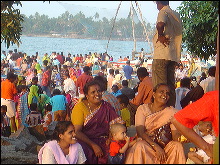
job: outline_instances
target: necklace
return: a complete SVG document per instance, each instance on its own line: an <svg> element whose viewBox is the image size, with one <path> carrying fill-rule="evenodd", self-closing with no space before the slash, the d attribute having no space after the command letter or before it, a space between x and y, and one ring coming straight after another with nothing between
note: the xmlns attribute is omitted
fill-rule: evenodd
<svg viewBox="0 0 220 165"><path fill-rule="evenodd" d="M89 110L91 114L94 110L98 109L101 105L101 104L95 108L94 108L92 112L92 110L90 106L90 103L88 101L88 105L87 103Z"/></svg>
<svg viewBox="0 0 220 165"><path fill-rule="evenodd" d="M153 109L153 104L152 102L150 106L152 107L150 108L152 113L155 113L160 111L166 108L166 106L161 108L158 110Z"/></svg>
<svg viewBox="0 0 220 165"><path fill-rule="evenodd" d="M88 101L88 105L87 103L90 113L92 113L92 111L89 103Z"/></svg>

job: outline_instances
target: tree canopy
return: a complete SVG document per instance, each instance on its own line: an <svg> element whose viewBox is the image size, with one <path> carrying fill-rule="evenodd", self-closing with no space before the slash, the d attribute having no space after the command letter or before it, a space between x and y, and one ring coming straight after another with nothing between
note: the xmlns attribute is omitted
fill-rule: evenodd
<svg viewBox="0 0 220 165"><path fill-rule="evenodd" d="M183 23L183 42L185 45L188 51L194 55L204 59L206 60L211 56L215 56L217 52L217 43L218 21L218 11L219 1L183 1L178 9Z"/></svg>
<svg viewBox="0 0 220 165"><path fill-rule="evenodd" d="M21 2L19 1L1 1L1 43L4 41L8 49L10 45L16 44L19 46L20 42L21 44L20 38L22 30L22 28L21 24L23 21L23 17L20 13L20 10L18 9L14 9L13 5L18 5L22 6Z"/></svg>

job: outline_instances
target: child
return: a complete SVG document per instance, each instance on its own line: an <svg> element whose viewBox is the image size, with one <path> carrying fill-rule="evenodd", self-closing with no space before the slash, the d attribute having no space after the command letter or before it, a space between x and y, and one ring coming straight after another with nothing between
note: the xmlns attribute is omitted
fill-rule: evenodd
<svg viewBox="0 0 220 165"><path fill-rule="evenodd" d="M126 127L129 127L131 125L130 118L130 112L127 107L129 103L129 100L127 96L123 94L120 95L116 97L118 100L120 104L120 114L122 118L126 123Z"/></svg>
<svg viewBox="0 0 220 165"><path fill-rule="evenodd" d="M50 103L52 106L52 111L54 114L54 121L64 121L66 119L66 115L70 116L70 114L67 114L68 110L68 106L67 105L68 103L66 97L63 95L61 95L61 91L58 89L54 89L53 93L53 97L51 98Z"/></svg>
<svg viewBox="0 0 220 165"><path fill-rule="evenodd" d="M199 130L201 135L205 141L209 143L210 144L214 144L215 140L215 136L212 135L212 126L210 122L208 121L204 122L199 122L198 127ZM188 158L192 160L195 164L204 164L208 163L208 162L210 158L210 157L206 155L206 154L203 150L199 149L195 152L191 151L188 153Z"/></svg>
<svg viewBox="0 0 220 165"><path fill-rule="evenodd" d="M6 115L7 110L7 106L5 105L1 105L1 136L9 137L11 134L11 129L9 125L9 119Z"/></svg>
<svg viewBox="0 0 220 165"><path fill-rule="evenodd" d="M122 93L119 89L118 85L113 85L111 89L112 89L111 95L112 94L116 97L122 94Z"/></svg>
<svg viewBox="0 0 220 165"><path fill-rule="evenodd" d="M26 120L26 124L28 124L28 127L33 127L41 124L42 117L40 112L38 112L37 103L31 103L30 106L30 110L31 110L30 114L27 115Z"/></svg>
<svg viewBox="0 0 220 165"><path fill-rule="evenodd" d="M125 155L126 150L134 144L135 144L138 139L131 141L130 142L130 138L126 135L126 128L123 124L117 123L113 124L112 123L110 130L109 139L107 140L107 144L110 144L108 159L108 164L122 164L124 163Z"/></svg>
<svg viewBox="0 0 220 165"><path fill-rule="evenodd" d="M54 116L52 110L52 106L50 104L46 104L45 107L45 111L46 115L45 113L44 119L43 128L45 132L48 130L48 126L53 120L54 122Z"/></svg>

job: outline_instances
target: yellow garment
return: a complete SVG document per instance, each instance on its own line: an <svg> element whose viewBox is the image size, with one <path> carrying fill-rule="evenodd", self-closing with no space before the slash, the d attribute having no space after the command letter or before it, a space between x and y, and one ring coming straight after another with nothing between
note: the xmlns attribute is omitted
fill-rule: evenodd
<svg viewBox="0 0 220 165"><path fill-rule="evenodd" d="M219 136L218 136L215 141L214 145L213 146L213 164L219 164Z"/></svg>
<svg viewBox="0 0 220 165"><path fill-rule="evenodd" d="M48 64L50 62L50 58L48 56L44 56L42 59L42 63L45 59L46 60L48 61Z"/></svg>
<svg viewBox="0 0 220 165"><path fill-rule="evenodd" d="M72 111L71 116L71 120L74 125L84 125L85 118L90 114L90 113L86 105L81 101L75 105Z"/></svg>
<svg viewBox="0 0 220 165"><path fill-rule="evenodd" d="M120 110L122 119L123 120L126 122L126 127L129 127L131 125L130 118L130 110L129 112L128 108L125 108Z"/></svg>
<svg viewBox="0 0 220 165"><path fill-rule="evenodd" d="M179 88L180 86L180 81L176 82L176 88Z"/></svg>
<svg viewBox="0 0 220 165"><path fill-rule="evenodd" d="M40 99L38 93L38 86L34 85L33 84L30 88L30 91L28 95L28 106L29 104L29 107L32 102L34 97L36 97L38 101L38 103Z"/></svg>

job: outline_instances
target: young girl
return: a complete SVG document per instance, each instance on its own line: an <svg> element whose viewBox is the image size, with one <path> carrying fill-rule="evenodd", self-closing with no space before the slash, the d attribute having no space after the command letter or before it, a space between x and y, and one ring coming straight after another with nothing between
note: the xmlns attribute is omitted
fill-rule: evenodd
<svg viewBox="0 0 220 165"><path fill-rule="evenodd" d="M215 140L215 136L213 135L212 134L212 126L210 122L208 121L204 122L199 122L198 127L198 131L199 129L200 133L204 140L210 144L214 144ZM204 164L208 163L208 162L210 158L203 150L199 149L195 152L196 151L190 151L188 154L188 158L194 162L196 164Z"/></svg>
<svg viewBox="0 0 220 165"><path fill-rule="evenodd" d="M38 112L38 110L37 103L31 103L30 106L30 110L31 110L30 114L27 115L26 120L26 124L28 124L28 127L34 127L41 124L42 120L42 117L40 112Z"/></svg>
<svg viewBox="0 0 220 165"><path fill-rule="evenodd" d="M47 131L48 129L48 124L49 126L51 122L54 121L54 116L52 110L52 106L50 104L46 104L45 107L45 113L43 127L44 131Z"/></svg>
<svg viewBox="0 0 220 165"><path fill-rule="evenodd" d="M116 97L120 104L120 116L122 117L122 121L123 119L126 123L126 127L132 126L131 125L131 119L130 119L131 117L130 112L128 108L129 100L127 96L123 94L120 95Z"/></svg>
<svg viewBox="0 0 220 165"><path fill-rule="evenodd" d="M109 139L107 140L107 144L110 144L108 160L108 164L122 164L124 163L125 153L129 147L130 147L134 144L135 144L138 139L136 139L132 141L130 141L130 139L126 134L126 128L123 124L117 123L113 124L112 123L110 130Z"/></svg>
<svg viewBox="0 0 220 165"><path fill-rule="evenodd" d="M62 92L58 89L54 89L53 93L53 97L50 99L50 103L52 106L52 111L54 114L54 121L64 121L66 119L66 115L70 116L71 115L66 113L70 111L68 111L68 108L67 104L68 104L67 100L65 96L60 93Z"/></svg>
<svg viewBox="0 0 220 165"><path fill-rule="evenodd" d="M56 125L53 135L53 140L46 143L44 145L40 150L38 154L39 164L84 164L86 160L86 158L83 150L81 145L77 142L75 136L76 136L75 129L71 121L59 121Z"/></svg>
<svg viewBox="0 0 220 165"><path fill-rule="evenodd" d="M11 134L11 130L9 124L9 119L6 114L7 110L7 106L5 105L1 105L1 136L9 137Z"/></svg>

